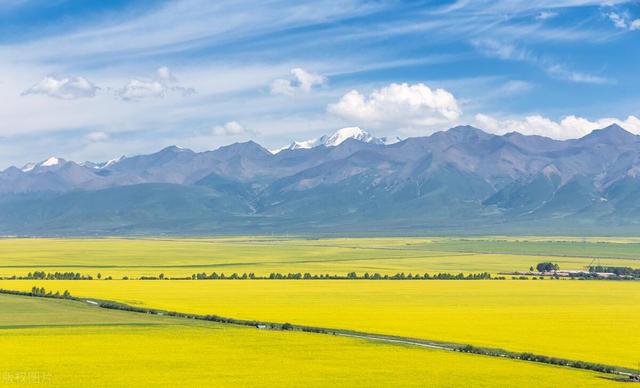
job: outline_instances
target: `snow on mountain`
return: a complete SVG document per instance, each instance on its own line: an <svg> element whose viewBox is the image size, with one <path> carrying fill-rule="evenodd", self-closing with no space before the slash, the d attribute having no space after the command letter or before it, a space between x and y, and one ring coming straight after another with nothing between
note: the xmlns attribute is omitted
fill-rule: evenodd
<svg viewBox="0 0 640 388"><path fill-rule="evenodd" d="M42 167L54 167L64 163L65 161L62 159L55 157L51 157L46 160L37 163L31 162L24 165L20 170L23 172L28 172L32 171L37 168Z"/></svg>
<svg viewBox="0 0 640 388"><path fill-rule="evenodd" d="M121 156L121 157L109 160L110 161L95 163L97 162L86 161L82 163L80 163L81 166L98 170L106 168L111 166L125 159L125 156Z"/></svg>
<svg viewBox="0 0 640 388"><path fill-rule="evenodd" d="M336 146L348 139L353 139L361 141L367 143L375 143L377 139L367 132L363 130L358 127L347 127L338 130L327 139L324 143L325 146Z"/></svg>
<svg viewBox="0 0 640 388"><path fill-rule="evenodd" d="M24 172L28 172L33 170L37 165L37 163L30 162L26 164L20 169Z"/></svg>
<svg viewBox="0 0 640 388"><path fill-rule="evenodd" d="M327 135L317 138L304 141L294 141L288 146L270 151L274 154L284 150L307 149L313 148L319 146L333 147L339 145L348 139L353 139L367 143L382 144L386 145L395 143L401 140L397 137L391 137L377 138L358 127L346 127L340 129L328 136Z"/></svg>
<svg viewBox="0 0 640 388"><path fill-rule="evenodd" d="M328 136L322 136L322 137L299 142L297 141L292 142L288 147L285 148L289 149L307 149L315 147L321 145L325 145L326 140Z"/></svg>
<svg viewBox="0 0 640 388"><path fill-rule="evenodd" d="M40 166L45 167L51 167L60 164L61 160L55 157L50 157L50 158L43 162L39 164Z"/></svg>
<svg viewBox="0 0 640 388"><path fill-rule="evenodd" d="M104 168L108 167L125 159L125 157L124 155L119 158L113 159L103 163L99 168Z"/></svg>

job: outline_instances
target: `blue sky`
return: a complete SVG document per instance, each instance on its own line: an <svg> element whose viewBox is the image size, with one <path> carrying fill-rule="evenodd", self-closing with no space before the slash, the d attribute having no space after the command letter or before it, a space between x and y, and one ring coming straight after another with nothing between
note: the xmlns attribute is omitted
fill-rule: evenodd
<svg viewBox="0 0 640 388"><path fill-rule="evenodd" d="M594 129L614 122L640 134L640 2L636 1L406 1L202 1L130 1L0 0L0 168L55 156L76 160L107 160L118 156L152 152L172 143L200 151L251 138L270 148L332 132L346 126L358 126L378 136L422 136L460 124L471 124L497 134L515 131L564 139L582 136Z"/></svg>

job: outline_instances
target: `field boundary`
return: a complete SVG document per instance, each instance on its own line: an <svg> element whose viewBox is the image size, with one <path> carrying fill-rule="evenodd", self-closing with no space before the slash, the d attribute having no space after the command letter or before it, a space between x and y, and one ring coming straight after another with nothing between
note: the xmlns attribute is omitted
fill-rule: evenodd
<svg viewBox="0 0 640 388"><path fill-rule="evenodd" d="M346 337L386 343L413 346L440 350L451 351L540 363L592 371L626 377L633 381L639 381L640 377L635 370L629 368L547 356L524 352L524 353L513 352L502 349L494 348L478 347L468 344L452 343L406 337L313 326L256 320L246 320L214 315L193 314L174 311L134 306L115 301L72 296L66 292L62 295L58 292L54 294L41 289L36 292L30 292L2 289L0 287L0 294L5 294L40 298L63 299L82 303L93 307L147 314L228 324L254 327L258 329L285 331L296 331Z"/></svg>

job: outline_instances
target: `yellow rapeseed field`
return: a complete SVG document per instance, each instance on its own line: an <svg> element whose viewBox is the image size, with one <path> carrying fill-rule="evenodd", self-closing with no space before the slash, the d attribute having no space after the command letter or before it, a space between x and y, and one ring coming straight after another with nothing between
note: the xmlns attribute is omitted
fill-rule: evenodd
<svg viewBox="0 0 640 388"><path fill-rule="evenodd" d="M277 280L235 281L230 280L178 281L115 281L2 281L0 285L6 288L29 290L33 285L69 290L75 295L116 300L131 304L178 311L220 315L238 318L286 322L477 345L602 363L635 368L640 360L640 296L640 282L559 280L495 281L294 281Z"/></svg>
<svg viewBox="0 0 640 388"><path fill-rule="evenodd" d="M264 276L272 272L288 273L293 272L343 275L351 271L390 274L398 273L477 272L523 271L540 261L550 259L546 254L558 253L551 259L565 269L581 269L593 261L592 254L603 256L601 264L640 267L640 245L633 240L612 240L606 239L590 240L586 243L566 239L553 242L539 238L524 237L519 240L499 238L454 239L450 238L402 238L282 239L266 237L235 237L237 238L178 239L0 239L0 277L23 276L34 270L53 272L75 271L94 276L98 273L116 278L165 275L171 277L185 277L197 272L254 273Z"/></svg>
<svg viewBox="0 0 640 388"><path fill-rule="evenodd" d="M390 345L355 339L325 335L273 331L107 310L77 302L0 295L0 347L3 355L0 359L0 386L54 386L61 387L134 386L289 386L293 387L336 386L478 386L551 387L565 385L580 387L601 387L617 384L595 373L539 364L406 346Z"/></svg>

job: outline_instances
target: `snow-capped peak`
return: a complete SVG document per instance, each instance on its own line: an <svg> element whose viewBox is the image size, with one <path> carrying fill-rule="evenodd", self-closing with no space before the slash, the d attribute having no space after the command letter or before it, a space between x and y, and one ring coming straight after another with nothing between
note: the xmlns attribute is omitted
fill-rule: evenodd
<svg viewBox="0 0 640 388"><path fill-rule="evenodd" d="M386 137L382 138L377 138L358 127L346 127L338 130L329 136L324 136L317 138L304 141L295 141L288 146L270 151L274 154L284 150L307 149L319 146L333 147L339 145L348 139L353 139L367 143L380 144L386 145L398 142L400 139L396 137L390 138Z"/></svg>
<svg viewBox="0 0 640 388"><path fill-rule="evenodd" d="M293 141L290 145L274 150L270 150L271 154L276 154L280 152L285 150L308 149L313 148L320 145L324 145L324 144L328 136L323 136L321 137L304 141Z"/></svg>
<svg viewBox="0 0 640 388"><path fill-rule="evenodd" d="M21 169L21 171L25 172L29 172L35 170L36 170L41 167L54 167L63 164L65 161L62 159L55 157L51 157L47 159L38 163L31 162L24 165Z"/></svg>
<svg viewBox="0 0 640 388"><path fill-rule="evenodd" d="M358 127L347 127L340 129L328 137L324 143L325 146L336 146L348 139L355 139L363 142L368 143L374 142L375 138L367 132Z"/></svg>
<svg viewBox="0 0 640 388"><path fill-rule="evenodd" d="M50 158L40 164L40 166L47 167L51 167L60 164L60 159L59 159L55 157L50 157Z"/></svg>

